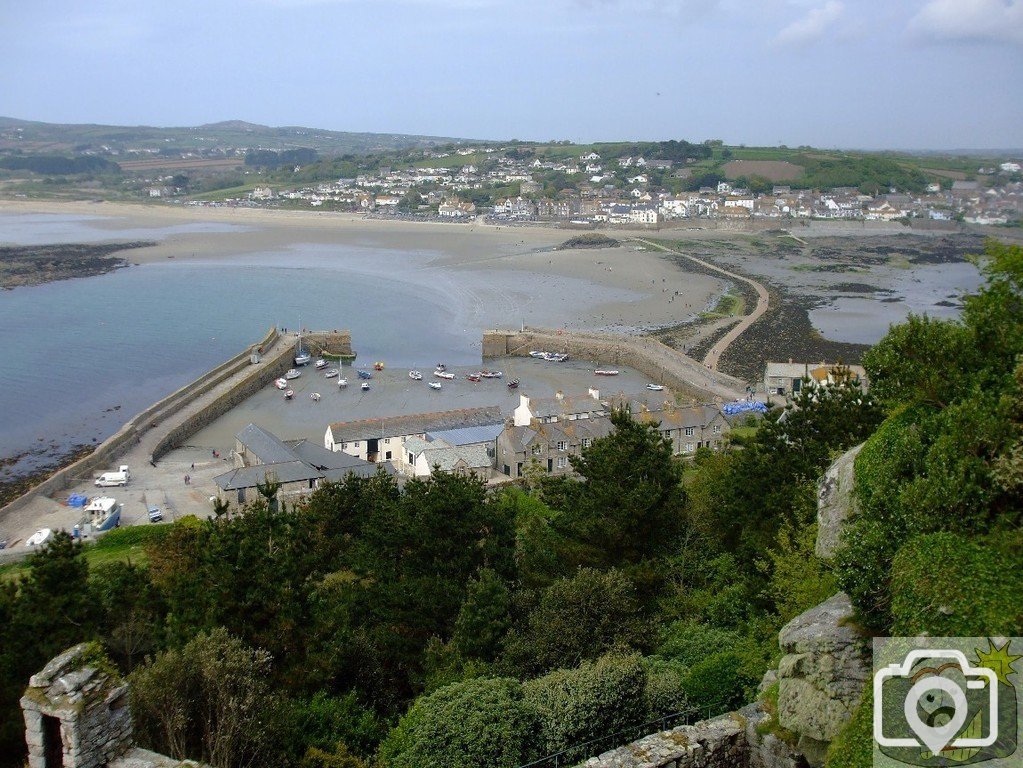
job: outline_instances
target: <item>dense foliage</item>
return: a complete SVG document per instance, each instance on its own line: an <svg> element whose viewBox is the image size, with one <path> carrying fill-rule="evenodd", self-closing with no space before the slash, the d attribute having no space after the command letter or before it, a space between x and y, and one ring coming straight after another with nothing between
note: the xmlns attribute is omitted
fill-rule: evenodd
<svg viewBox="0 0 1023 768"><path fill-rule="evenodd" d="M62 535L30 558L27 575L0 588L0 765L20 765L24 747L17 701L29 676L55 654L81 640L99 640L122 672L131 674L138 732L149 746L208 761L216 767L355 768L366 765L519 765L540 755L683 709L722 712L752 699L765 670L777 661L777 632L784 622L843 587L850 593L864 623L880 631L970 634L1023 632L1020 519L1023 471L1023 249L990 246L984 290L968 300L962 322L941 323L916 317L895 329L867 356L873 391L866 395L855 382L823 389L805 387L791 407L772 411L754 432L720 453L702 451L688 464L675 459L657 427L614 414L615 433L584 450L572 479L533 475L523 487L490 491L476 478L444 474L399 485L384 474L326 485L297 507L280 503L273 483L242 510L219 507L213 520L178 520L148 553L148 564L113 563L90 570L78 546ZM860 512L850 520L836 567L814 557L816 480L836 455L866 440L856 465ZM835 741L862 755L863 708L849 732Z"/></svg>
<svg viewBox="0 0 1023 768"><path fill-rule="evenodd" d="M39 174L61 176L83 174L102 174L119 173L121 169L117 163L104 158L92 155L83 155L70 157L55 155L9 155L0 158L0 168L11 170L25 170Z"/></svg>
<svg viewBox="0 0 1023 768"><path fill-rule="evenodd" d="M1023 633L1023 615L1017 602L997 599L1003 590L1019 583L1023 558L1021 474L1018 458L1023 431L1023 248L989 244L982 266L988 284L976 295L967 298L962 321L938 321L915 316L893 330L863 358L876 394L891 415L867 443L855 462L860 513L847 530L838 560L840 585L849 592L865 623L879 631L907 627L918 633L975 635L987 632ZM970 609L961 590L984 598ZM929 559L935 575L924 580L923 563ZM929 593L939 605L928 602Z"/></svg>

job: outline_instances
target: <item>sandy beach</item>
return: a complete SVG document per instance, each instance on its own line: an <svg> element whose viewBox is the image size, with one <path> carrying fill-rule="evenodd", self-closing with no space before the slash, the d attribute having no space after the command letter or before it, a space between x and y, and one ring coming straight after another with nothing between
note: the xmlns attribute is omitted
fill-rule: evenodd
<svg viewBox="0 0 1023 768"><path fill-rule="evenodd" d="M127 228L134 234L153 229L158 245L132 251L126 256L138 265L176 259L209 261L226 260L252 253L285 252L298 244L328 247L332 244L363 247L379 252L379 262L368 267L388 271L392 254L425 254L428 267L472 272L471 282L500 287L501 293L515 292L536 293L536 283L547 277L571 279L573 295L547 297L548 301L563 301L567 327L632 331L683 323L712 303L727 288L723 281L704 275L688 273L664 258L627 242L617 248L603 249L553 250L573 235L572 231L541 227L371 219L355 214L325 212L108 203L29 201L1 201L0 213L104 217L88 223L90 227L110 231L112 240ZM175 233L160 237L159 231L188 224L231 225L230 230ZM621 293L621 300L606 302L606 291L590 295L576 280ZM503 323L531 322L530 318L511 315ZM502 304L515 304L515 298L502 295ZM514 272L529 274L516 278Z"/></svg>

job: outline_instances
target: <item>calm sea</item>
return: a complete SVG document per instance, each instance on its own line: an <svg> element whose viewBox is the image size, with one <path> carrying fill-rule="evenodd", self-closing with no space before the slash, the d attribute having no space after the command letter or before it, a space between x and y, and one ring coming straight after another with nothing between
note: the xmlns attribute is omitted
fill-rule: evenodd
<svg viewBox="0 0 1023 768"><path fill-rule="evenodd" d="M131 416L259 339L273 323L288 328L351 329L359 361L386 360L389 366L429 366L439 360L455 365L479 364L481 331L489 325L516 324L521 319L540 324L562 324L573 318L572 295L591 301L621 301L637 296L577 281L517 271L479 271L430 268L429 263L437 254L400 252L366 246L329 246L298 243L282 252L254 253L212 261L175 260L125 268L110 274L0 292L0 457L32 453L0 474L20 474L80 444L104 440ZM0 242L20 244L155 239L178 233L241 229L230 225L189 225L152 229L110 229L110 219L77 216L0 214Z"/></svg>

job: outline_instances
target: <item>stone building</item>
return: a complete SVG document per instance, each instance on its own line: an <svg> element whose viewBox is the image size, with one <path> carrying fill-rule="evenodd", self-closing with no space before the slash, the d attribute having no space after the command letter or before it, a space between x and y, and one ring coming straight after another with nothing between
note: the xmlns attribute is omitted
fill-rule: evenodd
<svg viewBox="0 0 1023 768"><path fill-rule="evenodd" d="M26 728L29 768L201 768L198 763L173 759L134 746L127 683L93 660L89 644L83 643L73 647L53 659L38 673L32 676L21 702Z"/></svg>

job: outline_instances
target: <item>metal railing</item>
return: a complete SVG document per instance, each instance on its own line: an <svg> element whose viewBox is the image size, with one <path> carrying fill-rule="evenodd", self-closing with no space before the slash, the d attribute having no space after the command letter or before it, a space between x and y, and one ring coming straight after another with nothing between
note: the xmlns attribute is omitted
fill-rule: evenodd
<svg viewBox="0 0 1023 768"><path fill-rule="evenodd" d="M733 709L719 702L714 704L665 715L659 718L571 746L565 749L522 765L517 768L568 768L611 749L625 745L648 735L667 730L683 725L690 725L696 722L723 714Z"/></svg>

